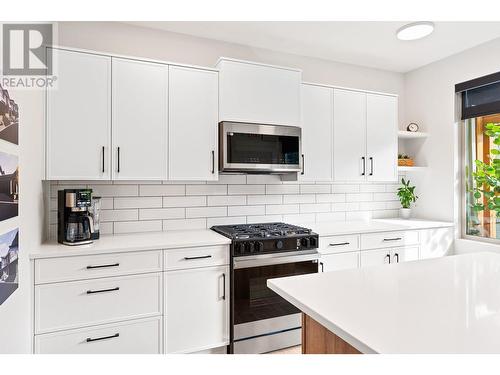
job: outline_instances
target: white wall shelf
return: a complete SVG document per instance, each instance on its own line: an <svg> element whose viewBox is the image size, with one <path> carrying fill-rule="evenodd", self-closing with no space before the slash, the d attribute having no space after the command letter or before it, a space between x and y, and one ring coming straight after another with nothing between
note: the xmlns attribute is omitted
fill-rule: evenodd
<svg viewBox="0 0 500 375"><path fill-rule="evenodd" d="M397 166L398 172L421 172L426 170L428 168L426 167L422 167L416 166L412 167L402 166Z"/></svg>
<svg viewBox="0 0 500 375"><path fill-rule="evenodd" d="M401 131L402 130L398 131L398 138L401 139L419 139L426 138L428 137L428 133L423 132L419 132Z"/></svg>

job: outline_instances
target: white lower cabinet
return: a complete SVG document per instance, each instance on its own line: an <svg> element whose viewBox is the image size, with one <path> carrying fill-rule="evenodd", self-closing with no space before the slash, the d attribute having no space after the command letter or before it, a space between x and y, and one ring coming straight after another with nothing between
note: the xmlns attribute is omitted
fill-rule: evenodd
<svg viewBox="0 0 500 375"><path fill-rule="evenodd" d="M418 245L414 247L410 247L389 249L382 249L362 251L361 253L360 264L361 267L398 263L415 260L419 260L419 250Z"/></svg>
<svg viewBox="0 0 500 375"><path fill-rule="evenodd" d="M420 237L421 241L420 250L420 258L423 259L440 257L448 255L452 250L454 238L454 227L447 227L445 228L441 228L429 229L420 231Z"/></svg>
<svg viewBox="0 0 500 375"><path fill-rule="evenodd" d="M162 328L162 317L149 318L104 325L96 327L70 330L39 335L35 336L35 353L40 354L158 354L162 353L162 340L161 336Z"/></svg>
<svg viewBox="0 0 500 375"><path fill-rule="evenodd" d="M223 265L221 266L197 268L166 272L165 283L165 299L166 303L165 312L165 347L167 353L188 353L228 345L229 338L229 266Z"/></svg>
<svg viewBox="0 0 500 375"><path fill-rule="evenodd" d="M345 269L349 269L358 268L359 262L359 252L346 252L348 253L326 254L322 254L320 260L320 272L325 272L341 270Z"/></svg>

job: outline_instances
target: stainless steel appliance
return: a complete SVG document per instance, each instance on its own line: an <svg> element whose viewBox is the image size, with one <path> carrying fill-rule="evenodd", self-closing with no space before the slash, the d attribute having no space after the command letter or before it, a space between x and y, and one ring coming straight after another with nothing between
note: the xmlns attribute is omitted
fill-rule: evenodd
<svg viewBox="0 0 500 375"><path fill-rule="evenodd" d="M80 245L93 243L92 236L94 232L93 219L89 212L91 205L91 201L92 189L66 189L58 191L58 242L67 245Z"/></svg>
<svg viewBox="0 0 500 375"><path fill-rule="evenodd" d="M232 239L231 250L231 299L230 353L262 353L301 344L301 316L299 310L267 287L267 279L314 273L318 273L318 261L319 255L317 251L319 236L309 229L282 223L266 223L261 224L214 226L213 230Z"/></svg>
<svg viewBox="0 0 500 375"><path fill-rule="evenodd" d="M280 174L300 172L303 164L303 156L301 152L301 128L297 127L231 122L220 122L219 127L219 171L226 172L265 173Z"/></svg>

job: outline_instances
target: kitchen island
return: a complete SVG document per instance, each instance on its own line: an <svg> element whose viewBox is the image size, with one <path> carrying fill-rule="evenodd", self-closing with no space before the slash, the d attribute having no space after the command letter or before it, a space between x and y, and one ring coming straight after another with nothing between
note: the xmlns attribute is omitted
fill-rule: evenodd
<svg viewBox="0 0 500 375"><path fill-rule="evenodd" d="M500 255L493 253L472 253L461 255L380 266L274 279L268 281L268 286L303 312L302 352L306 354L319 353L500 353Z"/></svg>

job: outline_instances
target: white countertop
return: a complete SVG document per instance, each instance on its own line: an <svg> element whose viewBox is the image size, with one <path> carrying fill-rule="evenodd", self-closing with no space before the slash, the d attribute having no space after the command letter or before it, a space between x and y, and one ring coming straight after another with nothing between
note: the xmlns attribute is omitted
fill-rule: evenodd
<svg viewBox="0 0 500 375"><path fill-rule="evenodd" d="M454 225L452 222L448 222L424 220L414 219L410 220L396 219L375 219L377 220L364 221L311 223L308 227L310 228L321 236L326 236L365 233L384 232L391 231L427 229L445 227L450 227Z"/></svg>
<svg viewBox="0 0 500 375"><path fill-rule="evenodd" d="M89 245L69 246L60 244L55 241L49 242L41 245L37 250L30 253L30 259L81 255L102 254L106 253L162 249L167 249L191 247L222 245L227 245L231 243L230 239L219 234L209 229L204 230L194 230L142 233L114 235L102 235L100 239Z"/></svg>
<svg viewBox="0 0 500 375"><path fill-rule="evenodd" d="M500 254L483 252L396 264L268 280L268 286L331 331L364 353L500 353Z"/></svg>

